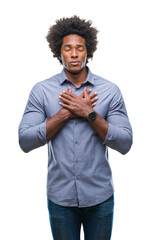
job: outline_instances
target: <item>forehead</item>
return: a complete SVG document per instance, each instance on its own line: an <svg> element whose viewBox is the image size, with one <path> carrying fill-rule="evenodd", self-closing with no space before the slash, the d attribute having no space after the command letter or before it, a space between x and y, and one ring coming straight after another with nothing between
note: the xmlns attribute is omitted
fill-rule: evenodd
<svg viewBox="0 0 151 240"><path fill-rule="evenodd" d="M63 45L67 44L74 45L80 44L85 45L85 39L82 37L76 34L72 34L65 36L63 39Z"/></svg>

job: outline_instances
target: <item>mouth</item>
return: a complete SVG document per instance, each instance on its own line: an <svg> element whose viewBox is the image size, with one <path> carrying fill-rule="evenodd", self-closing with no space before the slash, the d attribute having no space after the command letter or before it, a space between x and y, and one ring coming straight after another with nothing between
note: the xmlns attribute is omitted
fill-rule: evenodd
<svg viewBox="0 0 151 240"><path fill-rule="evenodd" d="M73 61L69 63L73 66L77 66L80 62L81 61Z"/></svg>

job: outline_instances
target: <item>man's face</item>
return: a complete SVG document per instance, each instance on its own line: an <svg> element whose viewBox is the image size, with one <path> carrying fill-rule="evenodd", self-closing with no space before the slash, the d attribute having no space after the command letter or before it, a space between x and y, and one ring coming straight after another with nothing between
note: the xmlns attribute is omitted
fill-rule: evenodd
<svg viewBox="0 0 151 240"><path fill-rule="evenodd" d="M80 36L75 34L70 34L72 35L68 35L63 38L63 41L61 49L61 58L64 68L66 68L69 72L73 73L77 73L81 71L86 64L87 56L87 51L85 41L85 39Z"/></svg>

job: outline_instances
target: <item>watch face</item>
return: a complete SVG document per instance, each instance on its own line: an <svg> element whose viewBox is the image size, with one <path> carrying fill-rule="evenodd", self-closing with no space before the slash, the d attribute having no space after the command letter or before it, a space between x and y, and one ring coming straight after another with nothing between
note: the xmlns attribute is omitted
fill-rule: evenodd
<svg viewBox="0 0 151 240"><path fill-rule="evenodd" d="M90 113L89 116L89 120L95 120L96 118L96 112L94 111Z"/></svg>

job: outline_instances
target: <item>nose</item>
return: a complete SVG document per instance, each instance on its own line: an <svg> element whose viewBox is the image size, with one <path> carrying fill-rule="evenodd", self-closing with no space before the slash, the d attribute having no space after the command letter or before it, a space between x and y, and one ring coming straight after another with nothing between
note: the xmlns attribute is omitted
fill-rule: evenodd
<svg viewBox="0 0 151 240"><path fill-rule="evenodd" d="M72 49L71 54L71 58L78 58L78 53L76 49Z"/></svg>

